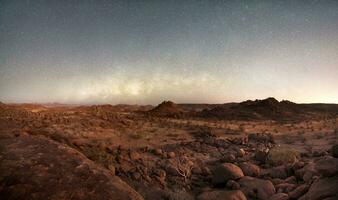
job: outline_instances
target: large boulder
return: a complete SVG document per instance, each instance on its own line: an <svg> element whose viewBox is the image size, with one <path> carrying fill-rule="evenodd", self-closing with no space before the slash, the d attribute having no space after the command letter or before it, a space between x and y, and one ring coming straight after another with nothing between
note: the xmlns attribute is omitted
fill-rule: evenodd
<svg viewBox="0 0 338 200"><path fill-rule="evenodd" d="M331 154L332 152L333 157L338 158L338 144L334 144L336 145L333 145L331 149Z"/></svg>
<svg viewBox="0 0 338 200"><path fill-rule="evenodd" d="M284 193L278 193L273 195L268 199L271 200L288 200L289 198L288 194Z"/></svg>
<svg viewBox="0 0 338 200"><path fill-rule="evenodd" d="M298 178L302 179L306 182L310 182L314 176L318 176L319 174L317 170L315 169L316 164L312 162L309 163L302 168L297 170L295 173L295 174Z"/></svg>
<svg viewBox="0 0 338 200"><path fill-rule="evenodd" d="M259 176L260 172L260 167L254 164L247 162L242 162L244 163L240 163L239 166L242 170L245 176L248 176L255 177Z"/></svg>
<svg viewBox="0 0 338 200"><path fill-rule="evenodd" d="M322 178L317 180L313 183L308 191L305 195L300 198L300 200L313 200L332 199L338 199L338 176L336 176L332 177Z"/></svg>
<svg viewBox="0 0 338 200"><path fill-rule="evenodd" d="M284 179L288 177L287 170L285 166L281 165L281 166L271 168L269 171L269 174L271 178L277 178Z"/></svg>
<svg viewBox="0 0 338 200"><path fill-rule="evenodd" d="M217 190L215 191L208 191L204 192L197 197L197 200L247 200L246 196L244 195L242 191L238 190L227 191Z"/></svg>
<svg viewBox="0 0 338 200"><path fill-rule="evenodd" d="M307 184L302 184L304 185L301 185L294 190L290 192L289 193L289 197L292 199L297 199L302 196L302 195L308 191L309 187Z"/></svg>
<svg viewBox="0 0 338 200"><path fill-rule="evenodd" d="M214 185L224 184L227 183L228 180L236 180L244 176L243 172L242 172L241 168L231 163L224 163L214 168L213 172L213 176L212 181Z"/></svg>
<svg viewBox="0 0 338 200"><path fill-rule="evenodd" d="M266 200L270 198L276 191L274 186L271 181L267 180L260 179L252 177L244 176L238 181L241 187L241 189L246 195L247 196L255 199L256 198L260 199L261 200Z"/></svg>
<svg viewBox="0 0 338 200"><path fill-rule="evenodd" d="M315 166L315 170L321 175L325 177L328 177L333 176L338 174L338 158L328 157L321 159L320 160L316 162Z"/></svg>
<svg viewBox="0 0 338 200"><path fill-rule="evenodd" d="M103 199L126 200L141 200L144 198L119 178L115 176L108 170L98 166L93 162L77 151L67 146L42 137L21 136L23 137L0 140L0 196L4 199L73 199Z"/></svg>

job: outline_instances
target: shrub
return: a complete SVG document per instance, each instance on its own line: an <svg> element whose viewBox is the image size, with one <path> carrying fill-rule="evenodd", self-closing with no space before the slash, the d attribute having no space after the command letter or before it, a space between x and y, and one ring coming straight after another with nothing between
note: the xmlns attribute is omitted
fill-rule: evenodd
<svg viewBox="0 0 338 200"><path fill-rule="evenodd" d="M269 162L273 165L281 165L289 163L293 163L296 162L299 157L299 152L286 148L277 147L270 150L268 156L268 162Z"/></svg>

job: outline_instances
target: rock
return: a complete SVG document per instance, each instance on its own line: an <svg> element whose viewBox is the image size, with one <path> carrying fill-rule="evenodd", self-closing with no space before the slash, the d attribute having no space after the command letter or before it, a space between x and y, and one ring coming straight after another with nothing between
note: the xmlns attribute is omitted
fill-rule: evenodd
<svg viewBox="0 0 338 200"><path fill-rule="evenodd" d="M229 180L236 180L244 176L244 175L241 169L237 166L233 164L229 163L223 163L215 168L213 171L213 175L212 182L214 185L224 184Z"/></svg>
<svg viewBox="0 0 338 200"><path fill-rule="evenodd" d="M271 180L274 185L278 185L279 184L284 183L284 180L277 178L275 178Z"/></svg>
<svg viewBox="0 0 338 200"><path fill-rule="evenodd" d="M270 171L269 174L271 178L278 178L283 179L287 178L287 172L285 166L279 166L277 167L272 168L268 171Z"/></svg>
<svg viewBox="0 0 338 200"><path fill-rule="evenodd" d="M163 153L162 149L155 149L154 152L154 154L159 156L163 155Z"/></svg>
<svg viewBox="0 0 338 200"><path fill-rule="evenodd" d="M338 144L336 144L332 146L331 151L333 157L338 158Z"/></svg>
<svg viewBox="0 0 338 200"><path fill-rule="evenodd" d="M141 156L138 152L134 151L132 151L129 153L130 159L136 161L134 160L138 160L142 157Z"/></svg>
<svg viewBox="0 0 338 200"><path fill-rule="evenodd" d="M224 155L222 159L223 162L227 162L232 163L236 161L236 157L232 154L230 153L225 155Z"/></svg>
<svg viewBox="0 0 338 200"><path fill-rule="evenodd" d="M286 179L285 180L286 183L296 184L297 182L297 180L295 176L291 176Z"/></svg>
<svg viewBox="0 0 338 200"><path fill-rule="evenodd" d="M296 161L298 162L295 162L293 166L293 170L295 171L304 167L305 165L305 163L301 161Z"/></svg>
<svg viewBox="0 0 338 200"><path fill-rule="evenodd" d="M242 170L245 176L248 176L255 177L259 176L260 172L260 167L254 164L247 162L242 162L244 163L240 163L239 166Z"/></svg>
<svg viewBox="0 0 338 200"><path fill-rule="evenodd" d="M211 170L206 166L201 168L202 172L202 173L204 176L208 176L212 174Z"/></svg>
<svg viewBox="0 0 338 200"><path fill-rule="evenodd" d="M0 140L0 186L1 184L0 196L4 199L86 199L117 199L140 200L144 198L119 178L111 174L108 170L97 165L82 154L74 149L46 138L34 136L25 136L12 139L6 139Z"/></svg>
<svg viewBox="0 0 338 200"><path fill-rule="evenodd" d="M132 178L135 180L140 180L141 178L141 174L139 172L136 172L132 173Z"/></svg>
<svg viewBox="0 0 338 200"><path fill-rule="evenodd" d="M170 163L168 163L165 167L166 172L170 175L173 176L180 176L180 175L177 168L172 164Z"/></svg>
<svg viewBox="0 0 338 200"><path fill-rule="evenodd" d="M173 152L168 152L168 157L171 158L175 158L176 154Z"/></svg>
<svg viewBox="0 0 338 200"><path fill-rule="evenodd" d="M217 190L215 191L208 191L204 192L197 197L197 200L247 200L247 199L243 193L243 192L239 190L227 191Z"/></svg>
<svg viewBox="0 0 338 200"><path fill-rule="evenodd" d="M155 174L164 179L165 179L166 175L166 171L165 171L161 169L157 169L156 171L155 169Z"/></svg>
<svg viewBox="0 0 338 200"><path fill-rule="evenodd" d="M338 174L338 158L329 157L321 159L315 163L315 170L321 175L325 177L328 177L333 176Z"/></svg>
<svg viewBox="0 0 338 200"><path fill-rule="evenodd" d="M309 163L304 167L303 168L296 171L295 173L297 177L302 179L306 182L307 182L311 181L314 176L318 175L320 174L316 171L315 167L315 163L311 162L312 163Z"/></svg>
<svg viewBox="0 0 338 200"><path fill-rule="evenodd" d="M240 187L239 183L237 183L237 182L233 180L229 180L226 185L227 187L233 190L237 190L241 188Z"/></svg>
<svg viewBox="0 0 338 200"><path fill-rule="evenodd" d="M242 177L238 182L240 184L241 188L242 191L248 196L253 198L257 198L262 200L266 200L270 198L276 191L274 186L271 181L267 180L264 180L256 178L245 176L246 177Z"/></svg>
<svg viewBox="0 0 338 200"><path fill-rule="evenodd" d="M201 170L200 166L196 165L194 165L191 171L192 171L193 174L198 174L202 175L203 173L202 168Z"/></svg>
<svg viewBox="0 0 338 200"><path fill-rule="evenodd" d="M330 199L328 198L334 199L338 199L338 192L337 194L338 188L338 176L333 176L335 177L327 177L316 180L311 186L307 193L299 199L302 200L315 200Z"/></svg>
<svg viewBox="0 0 338 200"><path fill-rule="evenodd" d="M273 195L268 199L271 200L288 200L289 198L288 194L284 193L278 193Z"/></svg>
<svg viewBox="0 0 338 200"><path fill-rule="evenodd" d="M305 184L301 185L294 190L288 193L290 198L293 199L297 199L307 192L307 191L309 188L309 186Z"/></svg>
<svg viewBox="0 0 338 200"><path fill-rule="evenodd" d="M195 200L195 197L193 195L186 191L182 189L177 189L179 190L171 191L165 191L165 195L161 195L160 197L156 197L152 196L147 198L147 199L152 200ZM151 191L149 192L152 193L153 196L156 193L161 193L161 191Z"/></svg>
<svg viewBox="0 0 338 200"><path fill-rule="evenodd" d="M244 149L241 148L237 150L237 155L238 157L242 157L246 154L245 153Z"/></svg>
<svg viewBox="0 0 338 200"><path fill-rule="evenodd" d="M255 153L254 158L255 160L263 164L267 161L268 153L268 151L266 150L259 150Z"/></svg>
<svg viewBox="0 0 338 200"><path fill-rule="evenodd" d="M297 185L288 183L282 183L278 185L276 185L276 190L279 192L289 192L293 190L297 187Z"/></svg>
<svg viewBox="0 0 338 200"><path fill-rule="evenodd" d="M115 171L116 171L115 167L112 165L108 165L108 169L110 170L111 174L115 175Z"/></svg>

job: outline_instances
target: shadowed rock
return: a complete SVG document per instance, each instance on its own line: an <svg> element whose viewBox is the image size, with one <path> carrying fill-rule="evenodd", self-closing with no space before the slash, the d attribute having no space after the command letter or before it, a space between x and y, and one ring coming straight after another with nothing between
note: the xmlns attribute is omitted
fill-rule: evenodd
<svg viewBox="0 0 338 200"><path fill-rule="evenodd" d="M241 187L241 189L246 195L247 196L253 198L257 198L262 200L266 200L270 198L276 192L273 183L268 180L264 180L247 176L246 176L244 177L243 177L238 181Z"/></svg>
<svg viewBox="0 0 338 200"><path fill-rule="evenodd" d="M203 193L197 197L197 200L245 200L247 199L243 193L239 190L227 191L222 191L218 190L220 191L208 191Z"/></svg>
<svg viewBox="0 0 338 200"><path fill-rule="evenodd" d="M69 147L42 137L32 137L25 136L16 138L0 140L0 193L1 199L103 199L126 200L142 200L142 197L118 177L112 175L109 171L98 166L77 151Z"/></svg>

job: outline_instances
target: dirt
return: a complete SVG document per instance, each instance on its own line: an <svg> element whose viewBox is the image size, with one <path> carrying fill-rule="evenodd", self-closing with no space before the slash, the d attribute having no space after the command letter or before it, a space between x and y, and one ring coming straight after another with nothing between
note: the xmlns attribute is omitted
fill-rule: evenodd
<svg viewBox="0 0 338 200"><path fill-rule="evenodd" d="M338 142L338 118L336 114L336 105L301 105L285 101L279 102L272 99L267 99L228 105L183 105L165 102L154 108L150 106L106 105L85 106L20 104L12 105L0 104L0 164L1 168L0 187L0 195L6 199L23 199L15 195L33 194L30 199L54 199L69 199L71 193L75 199L209 199L217 199L224 194L228 194L230 199L268 199L272 198L297 199L312 199L335 198L336 193L335 179L338 175L334 169L338 161L336 150ZM75 163L87 163L91 168L81 177L74 173ZM220 113L233 109L232 113L237 113L238 109L247 114L244 118L224 113L216 117L209 117L217 107ZM70 183L69 176L74 183L74 187L63 187L62 179ZM233 167L240 176L234 176L224 165ZM225 174L219 184L214 184L213 179ZM317 191L327 195L317 197L311 194ZM119 192L119 198L112 192L122 188L128 188ZM55 177L61 180L60 185L54 185ZM208 111L203 118L200 114ZM45 168L53 163L53 168ZM21 171L22 166L29 171ZM91 175L91 171L99 172ZM277 116L283 116L280 121ZM267 189L256 188L261 186Z"/></svg>

